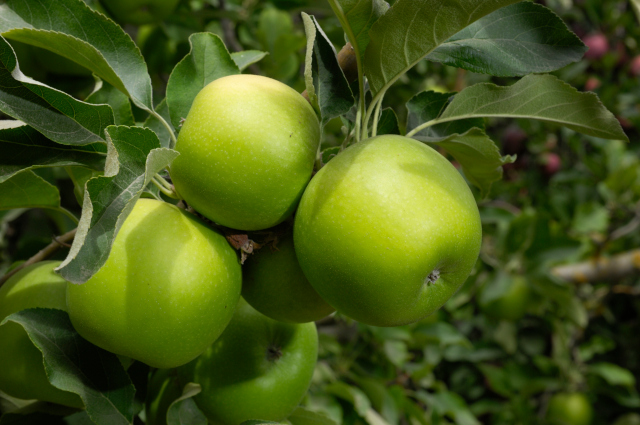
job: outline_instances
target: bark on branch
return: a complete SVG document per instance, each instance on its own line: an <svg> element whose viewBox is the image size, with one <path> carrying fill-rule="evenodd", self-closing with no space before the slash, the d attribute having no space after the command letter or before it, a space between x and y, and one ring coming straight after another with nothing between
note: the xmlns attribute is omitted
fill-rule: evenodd
<svg viewBox="0 0 640 425"><path fill-rule="evenodd" d="M616 281L640 271L640 248L608 258L601 258L581 263L555 267L551 271L552 275L556 276L564 280L576 283L591 283L605 281Z"/></svg>
<svg viewBox="0 0 640 425"><path fill-rule="evenodd" d="M54 237L51 243L25 262L0 278L0 287L12 276L24 268L30 265L44 260L50 256L61 247L68 246L68 242L72 241L75 236L77 229L74 229L58 237Z"/></svg>

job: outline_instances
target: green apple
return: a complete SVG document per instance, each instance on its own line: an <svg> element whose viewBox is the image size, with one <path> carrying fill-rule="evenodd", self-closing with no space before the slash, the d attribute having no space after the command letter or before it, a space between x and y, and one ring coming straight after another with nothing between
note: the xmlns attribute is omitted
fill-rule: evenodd
<svg viewBox="0 0 640 425"><path fill-rule="evenodd" d="M343 314L363 323L376 326L398 326L414 322L427 316L443 305L457 290L470 274L478 257L481 243L481 223L476 203L468 185L451 163L433 149L420 142L401 136L385 135L363 141L350 147L333 159L314 176L302 197L295 220L294 237L296 254L306 277L322 298Z"/></svg>
<svg viewBox="0 0 640 425"><path fill-rule="evenodd" d="M179 2L179 0L101 0L104 6L114 17L118 22L136 25L142 25L161 21L170 16Z"/></svg>
<svg viewBox="0 0 640 425"><path fill-rule="evenodd" d="M550 400L548 405L546 417L549 425L590 425L593 415L593 409L590 403L584 394L575 392L573 393L559 393L554 395Z"/></svg>
<svg viewBox="0 0 640 425"><path fill-rule="evenodd" d="M197 359L178 369L182 383L193 382L201 385L203 391L193 398L211 423L218 425L238 425L247 420L257 419L272 421L282 420L294 411L309 387L317 359L318 339L315 323L291 324L275 321L259 313L242 299L234 316L224 333Z"/></svg>
<svg viewBox="0 0 640 425"><path fill-rule="evenodd" d="M284 84L269 78L252 75L234 75L218 79L206 86L196 97L180 132L176 147L180 154L171 167L171 175L177 191L194 209L209 219L226 227L245 230L258 230L275 226L292 214L311 176L320 137L320 127L314 110L300 94Z"/></svg>
<svg viewBox="0 0 640 425"><path fill-rule="evenodd" d="M305 277L298 263L295 253L292 234L288 234L273 247L266 246L256 252L247 259L243 267L243 281L242 296L253 307L261 313L273 319L284 322L301 323L316 321L331 313L335 310L321 298Z"/></svg>
<svg viewBox="0 0 640 425"><path fill-rule="evenodd" d="M135 359L157 368L172 368L186 363L198 356L220 335L231 319L241 291L241 271L237 256L224 237L208 227L194 216L168 203L146 199L140 199L124 222L114 242L107 262L89 281L81 285L69 283L67 287L67 306L73 326L86 339L98 346L114 353Z"/></svg>
<svg viewBox="0 0 640 425"><path fill-rule="evenodd" d="M80 408L84 406L78 395L55 388L48 380L43 363L43 355L33 344L24 329L16 323L8 322L0 327L0 390L14 397L22 399L35 399ZM52 271L61 262L47 261L27 266L9 279L0 289L0 322L10 315L21 310L32 308L51 308L66 310L65 294L67 282Z"/></svg>
<svg viewBox="0 0 640 425"><path fill-rule="evenodd" d="M182 389L177 378L177 371L174 369L158 369L149 380L145 405L146 421L146 425L167 425L167 413L171 404L182 395Z"/></svg>
<svg viewBox="0 0 640 425"><path fill-rule="evenodd" d="M512 321L516 321L523 317L527 310L532 298L532 292L525 278L521 276L504 276L498 278L497 284L484 289L480 297L480 305L483 312L487 315L493 318ZM499 291L498 296L492 296L491 291Z"/></svg>

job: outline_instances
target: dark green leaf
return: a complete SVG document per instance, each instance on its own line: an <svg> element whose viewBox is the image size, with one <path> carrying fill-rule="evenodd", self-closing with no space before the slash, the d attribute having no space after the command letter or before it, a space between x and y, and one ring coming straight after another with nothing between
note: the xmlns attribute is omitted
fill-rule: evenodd
<svg viewBox="0 0 640 425"><path fill-rule="evenodd" d="M167 413L167 425L207 425L207 419L201 411L197 407L192 397L193 397L201 392L201 385L194 383L188 383L183 390L182 396L173 402L169 407Z"/></svg>
<svg viewBox="0 0 640 425"><path fill-rule="evenodd" d="M106 104L111 106L114 116L115 124L133 126L135 123L129 99L126 95L107 82L98 79L94 92L89 95L86 99L86 102L94 104Z"/></svg>
<svg viewBox="0 0 640 425"><path fill-rule="evenodd" d="M439 146L446 150L460 165L467 179L481 190L481 197L484 198L489 192L493 182L500 180L503 174L502 165L515 162L515 157L509 156L502 156L494 142L488 137L484 131L478 128L473 128L465 133L452 135L440 141L434 142L432 144Z"/></svg>
<svg viewBox="0 0 640 425"><path fill-rule="evenodd" d="M566 25L555 13L543 6L530 2L521 2L500 9L477 21L453 36L426 57L430 60L476 72L500 76L521 76L532 73L552 72L580 59L588 49L580 39L568 29Z"/></svg>
<svg viewBox="0 0 640 425"><path fill-rule="evenodd" d="M439 93L432 91L427 91L418 94L408 101L406 105L408 111L407 120L407 132L408 132L425 123L438 118L456 93ZM446 137L456 134L462 134L475 127L480 128L484 128L484 120L481 118L471 118L473 119L458 120L432 126L421 131L412 136L418 140L428 142L441 140Z"/></svg>
<svg viewBox="0 0 640 425"><path fill-rule="evenodd" d="M596 137L629 141L614 115L606 109L594 93L580 93L574 88L555 77L550 75L530 75L524 77L512 86L500 87L490 83L477 84L466 89L457 94L434 124L456 120L485 117L501 117L535 119L565 126L575 131Z"/></svg>
<svg viewBox="0 0 640 425"><path fill-rule="evenodd" d="M177 64L172 72L167 85L167 102L171 118L171 122L174 127L179 127L182 118L186 118L195 97L208 83L225 76L239 74L240 70L232 58L220 37L211 33L196 33L189 37L191 51Z"/></svg>
<svg viewBox="0 0 640 425"><path fill-rule="evenodd" d="M103 170L106 156L106 147L102 142L84 146L76 146L62 145L49 140L32 128L18 121L9 121L20 125L13 128L2 128L2 124L7 122L0 121L0 165L0 183L22 170L45 167L68 166L83 166L98 170Z"/></svg>
<svg viewBox="0 0 640 425"><path fill-rule="evenodd" d="M315 18L306 14L302 13L308 38L314 40L313 46L312 69L313 82L315 87L315 92L322 122L325 124L332 119L347 113L355 103L350 87L339 65L334 47L322 30ZM308 84L309 81L309 52L307 52L307 66L304 73Z"/></svg>
<svg viewBox="0 0 640 425"><path fill-rule="evenodd" d="M62 390L72 392L80 396L91 419L98 425L130 424L133 419L133 402L135 390L129 378L115 355L89 343L78 334L73 327L66 312L60 310L39 308L23 310L9 316L1 323L14 322L23 327L34 344L43 353L45 369L49 380L53 386Z"/></svg>
<svg viewBox="0 0 640 425"><path fill-rule="evenodd" d="M383 109L379 118L377 129L377 135L393 134L400 135L400 130L397 116L395 112L391 107Z"/></svg>
<svg viewBox="0 0 640 425"><path fill-rule="evenodd" d="M265 56L269 54L268 52L259 51L255 50L246 50L248 51L243 51L231 53L231 57L236 64L240 71L244 70L249 66L262 60Z"/></svg>
<svg viewBox="0 0 640 425"><path fill-rule="evenodd" d="M398 0L371 28L369 33L370 41L365 53L364 68L375 100L383 93L402 75L449 38L467 26L500 8L517 2L519 0L453 0L444 2L440 0Z"/></svg>
<svg viewBox="0 0 640 425"><path fill-rule="evenodd" d="M151 81L142 55L129 36L114 22L103 15L92 10L81 0L5 0L0 5L0 32L8 38L47 49L76 62L92 71L101 78L128 95L138 107L152 111L152 98Z"/></svg>
<svg viewBox="0 0 640 425"><path fill-rule="evenodd" d="M104 142L104 128L114 123L113 113L109 105L94 105L79 101L65 93L37 82L25 76L19 71L16 57L12 48L4 38L0 36L0 111L18 120L25 122L40 132L49 139L59 143L71 145L85 145L96 142ZM0 16L2 16L5 5L0 5ZM0 19L0 29L4 23Z"/></svg>
<svg viewBox="0 0 640 425"><path fill-rule="evenodd" d="M20 208L49 208L56 209L60 207L60 195L57 187L50 184L32 171L28 170L17 174L0 184L0 210Z"/></svg>
<svg viewBox="0 0 640 425"><path fill-rule="evenodd" d="M60 273L66 280L76 283L84 283L100 269L107 259L114 239L118 231L144 189L151 181L152 177L171 163L179 155L176 151L160 147L160 143L155 133L148 129L122 126L113 126L106 129L107 138L110 148L104 176L91 179L87 182L83 205L83 210L77 233L68 256L58 269Z"/></svg>

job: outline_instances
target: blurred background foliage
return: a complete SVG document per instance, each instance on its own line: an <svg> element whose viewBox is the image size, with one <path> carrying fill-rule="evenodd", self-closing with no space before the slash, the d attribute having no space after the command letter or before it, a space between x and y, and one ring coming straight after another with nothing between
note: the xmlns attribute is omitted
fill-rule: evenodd
<svg viewBox="0 0 640 425"><path fill-rule="evenodd" d="M395 328L377 328L356 323L338 315L319 322L321 352L312 387L303 404L345 424L554 424L547 412L551 400L558 393L580 393L593 411L593 424L640 425L640 279L633 269L640 269L640 252L628 257L632 263L628 273L606 269L593 279L578 275L571 265L630 253L640 248L640 26L629 2L617 0L539 0L554 11L592 48L583 60L558 71L556 75L580 90L594 91L619 119L632 142L628 144L588 137L535 121L494 120L487 122L488 132L501 147L503 154L518 154L517 162L506 166L503 180L495 184L487 200L479 200L484 230L483 249L475 270L461 290L439 312L414 325ZM138 27L124 25L143 53L152 76L156 102L162 100L171 69L189 52L188 36L194 32L211 31L224 39L230 51L261 50L270 54L246 71L273 77L302 92L305 37L299 11L315 15L338 51L344 43L344 35L326 0L183 0L166 22ZM57 236L76 226L68 217L53 210L0 210L0 273L15 262L28 259ZM494 78L423 61L397 83L384 100L405 121L405 102L422 90L456 91L478 82L513 83L514 79ZM88 71L47 51L13 42L24 74L84 99L91 93L95 81ZM61 188L62 206L79 215L77 192L92 173L80 168L35 170L38 175ZM341 143L345 135L339 118L327 125L323 141L326 147ZM563 280L554 267L569 264ZM137 122L146 119L144 112L133 107ZM59 251L56 258L63 259L67 252Z"/></svg>

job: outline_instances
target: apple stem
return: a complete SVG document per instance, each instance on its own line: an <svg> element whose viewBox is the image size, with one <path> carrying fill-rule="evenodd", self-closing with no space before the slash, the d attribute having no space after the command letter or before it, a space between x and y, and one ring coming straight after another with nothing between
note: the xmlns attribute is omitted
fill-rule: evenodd
<svg viewBox="0 0 640 425"><path fill-rule="evenodd" d="M156 174L151 180L151 181L162 193L171 198L176 199L181 199L177 194L172 186L168 183L160 176Z"/></svg>

